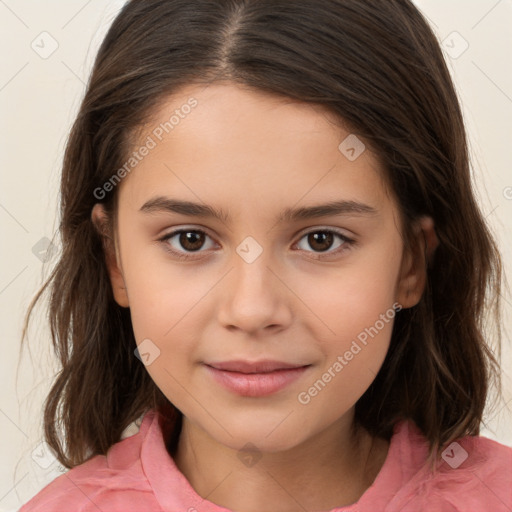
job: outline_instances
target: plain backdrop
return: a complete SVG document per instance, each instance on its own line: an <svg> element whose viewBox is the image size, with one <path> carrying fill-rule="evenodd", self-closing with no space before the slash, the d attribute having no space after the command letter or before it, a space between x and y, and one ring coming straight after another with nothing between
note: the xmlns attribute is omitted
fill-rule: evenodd
<svg viewBox="0 0 512 512"><path fill-rule="evenodd" d="M0 72L0 215L1 237L0 298L2 351L0 376L2 385L0 408L0 511L15 510L63 470L42 445L42 404L57 367L49 348L49 333L42 314L37 317L30 332L30 352L24 351L19 365L21 328L26 308L59 250L49 245L57 227L58 185L63 151L70 126L77 111L97 48L113 18L124 2L119 0L47 0L43 3L32 0L0 0L0 49L2 57ZM512 267L512 61L512 0L417 0L416 4L429 19L443 47L463 105L470 140L476 189L482 209L498 239L508 274ZM505 289L504 298L503 374L504 400L492 412L488 412L481 434L512 446L512 352L510 346L512 299Z"/></svg>

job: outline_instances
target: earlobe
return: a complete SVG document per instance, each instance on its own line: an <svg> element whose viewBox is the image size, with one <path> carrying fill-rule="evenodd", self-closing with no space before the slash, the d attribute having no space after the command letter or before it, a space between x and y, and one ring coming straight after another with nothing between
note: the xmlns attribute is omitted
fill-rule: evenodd
<svg viewBox="0 0 512 512"><path fill-rule="evenodd" d="M101 236L105 259L115 301L122 307L129 307L129 302L120 259L116 244L113 230L110 225L108 217L102 204L98 203L94 205L91 214L91 219L99 235Z"/></svg>
<svg viewBox="0 0 512 512"><path fill-rule="evenodd" d="M435 232L434 223L432 217L421 217L414 227L414 236L408 249L404 252L397 289L397 301L405 308L409 308L415 306L421 299L424 292L427 278L427 269L428 263L432 258L436 249L439 244L439 241Z"/></svg>

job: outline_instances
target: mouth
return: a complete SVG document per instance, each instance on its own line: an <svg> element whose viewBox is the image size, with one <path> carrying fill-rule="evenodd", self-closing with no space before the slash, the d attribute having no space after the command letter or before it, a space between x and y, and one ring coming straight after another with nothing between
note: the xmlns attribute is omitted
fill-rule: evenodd
<svg viewBox="0 0 512 512"><path fill-rule="evenodd" d="M304 365L268 360L256 362L242 361L232 361L209 363L205 363L205 367L209 374L213 377L216 382L237 395L249 397L259 397L271 395L283 389L302 376L311 365L310 364Z"/></svg>
<svg viewBox="0 0 512 512"><path fill-rule="evenodd" d="M219 370L249 374L262 373L268 373L280 370L285 370L301 368L310 365L298 364L293 364L279 361L269 360L258 361L254 362L239 360L235 360L233 361L219 362L205 363L209 366Z"/></svg>

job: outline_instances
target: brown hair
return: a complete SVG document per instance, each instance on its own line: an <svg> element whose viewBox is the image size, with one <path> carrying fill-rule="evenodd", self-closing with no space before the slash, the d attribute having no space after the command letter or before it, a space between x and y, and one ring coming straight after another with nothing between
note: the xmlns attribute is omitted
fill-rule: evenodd
<svg viewBox="0 0 512 512"><path fill-rule="evenodd" d="M53 345L62 365L44 406L45 438L65 467L73 467L95 454L103 454L119 439L124 428L151 407L159 410L167 420L174 442L179 434L181 413L167 400L133 352L136 346L129 311L115 304L107 271L101 238L91 220L91 211L97 200L93 192L107 182L124 163L132 145L132 136L164 99L187 84L229 80L269 93L326 107L372 147L388 172L389 181L399 204L407 236L413 221L424 214L433 217L440 245L428 266L427 289L418 305L397 314L388 355L373 383L356 404L355 420L372 434L389 439L396 420L410 417L429 440L430 454L439 456L440 448L459 436L478 434L491 378L499 379L499 365L484 337L484 315L489 305L500 338L500 304L501 266L499 253L476 202L472 188L465 128L456 93L437 39L418 9L408 0L131 0L122 8L101 44L85 94L66 147L62 171L60 225L62 253L56 267L28 310L26 326L35 303L49 290L49 315ZM116 188L102 200L111 217L116 211Z"/></svg>

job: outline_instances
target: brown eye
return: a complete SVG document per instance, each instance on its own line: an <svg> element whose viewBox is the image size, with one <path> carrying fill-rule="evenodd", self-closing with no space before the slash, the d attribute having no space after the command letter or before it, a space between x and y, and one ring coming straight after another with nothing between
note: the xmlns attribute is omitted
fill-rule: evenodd
<svg viewBox="0 0 512 512"><path fill-rule="evenodd" d="M328 250L331 246L333 242L334 238L333 234L329 232L317 232L308 234L308 242L311 247L316 250L322 252Z"/></svg>
<svg viewBox="0 0 512 512"><path fill-rule="evenodd" d="M200 230L188 229L181 229L168 234L159 240L164 243L166 250L181 259L185 259L195 253L201 254L207 251L200 251L205 247L205 243L209 238L211 246L207 248L213 248L215 245L209 236L204 232Z"/></svg>
<svg viewBox="0 0 512 512"><path fill-rule="evenodd" d="M205 238L205 234L201 232L195 231L184 231L179 234L178 240L181 246L188 251L196 251L200 249L204 243Z"/></svg>
<svg viewBox="0 0 512 512"><path fill-rule="evenodd" d="M352 246L355 242L337 231L331 230L316 230L305 234L298 243L299 248L307 252L318 255L322 255L322 253L326 253L329 255L334 255ZM305 247L306 244L312 251ZM304 239L307 243L305 244L302 242ZM338 239L339 243L336 243L336 239ZM301 243L305 246L300 247Z"/></svg>

